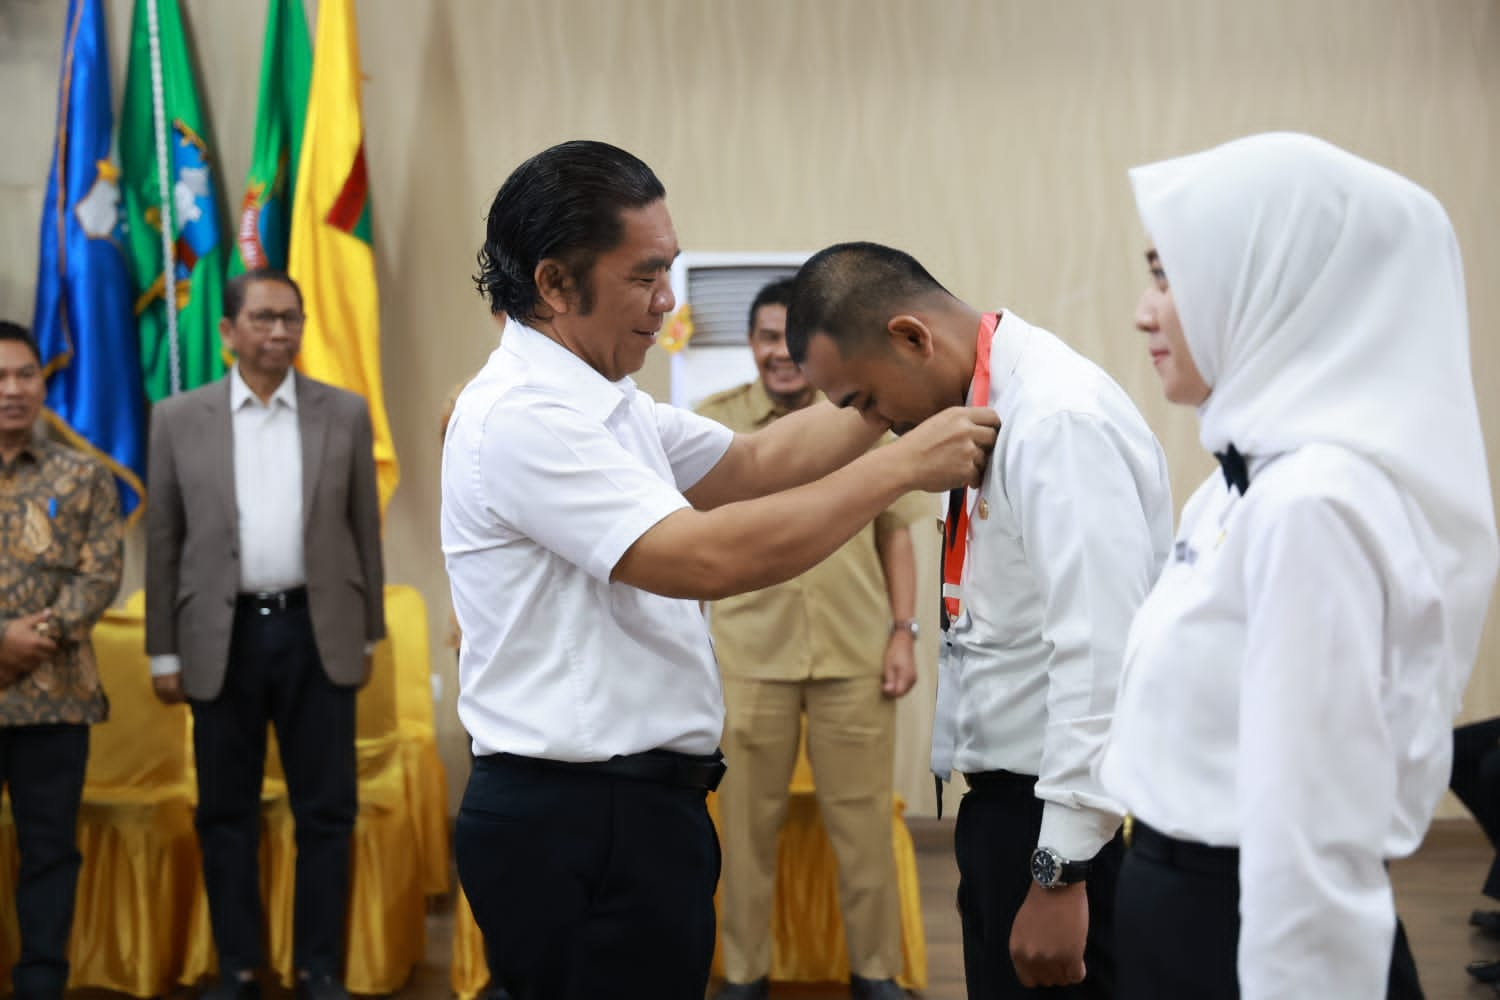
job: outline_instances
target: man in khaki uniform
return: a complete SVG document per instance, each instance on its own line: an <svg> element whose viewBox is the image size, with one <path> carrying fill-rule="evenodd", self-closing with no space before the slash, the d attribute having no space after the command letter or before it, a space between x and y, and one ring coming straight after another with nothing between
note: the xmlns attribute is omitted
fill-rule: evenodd
<svg viewBox="0 0 1500 1000"><path fill-rule="evenodd" d="M722 746L729 769L719 790L724 848L722 940L726 980L719 1000L754 1000L768 996L770 916L778 840L799 745L802 713L807 715L807 741L819 805L838 862L840 899L849 951L852 997L885 999L904 996L893 980L902 967L897 887L891 835L895 704L915 684L915 571L909 524L934 513L930 497L915 493L902 499L823 563L787 583L713 603L709 619L723 681L727 716ZM758 380L708 397L697 411L740 432L753 432L819 398L785 350L785 321L790 279L763 287L751 307L749 341L759 372Z"/></svg>

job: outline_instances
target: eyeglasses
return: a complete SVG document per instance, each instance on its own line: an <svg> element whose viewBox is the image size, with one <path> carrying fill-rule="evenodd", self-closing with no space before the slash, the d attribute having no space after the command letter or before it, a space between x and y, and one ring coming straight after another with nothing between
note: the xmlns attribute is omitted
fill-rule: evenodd
<svg viewBox="0 0 1500 1000"><path fill-rule="evenodd" d="M269 333L274 330L276 323L280 321L289 333L297 333L302 329L306 318L305 314L299 310L290 310L283 312L278 312L270 310L261 310L248 313L246 317L251 328L259 333Z"/></svg>

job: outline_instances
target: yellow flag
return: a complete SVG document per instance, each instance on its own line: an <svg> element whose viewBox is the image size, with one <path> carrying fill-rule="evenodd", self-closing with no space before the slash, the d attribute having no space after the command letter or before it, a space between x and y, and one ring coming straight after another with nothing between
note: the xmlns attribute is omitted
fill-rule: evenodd
<svg viewBox="0 0 1500 1000"><path fill-rule="evenodd" d="M384 402L380 356L378 299L370 224L370 204L363 138L357 29L352 0L320 0L312 74L291 219L289 271L303 291L307 316L298 366L306 375L360 394L367 400L373 427L375 456L382 512L397 484L399 471Z"/></svg>

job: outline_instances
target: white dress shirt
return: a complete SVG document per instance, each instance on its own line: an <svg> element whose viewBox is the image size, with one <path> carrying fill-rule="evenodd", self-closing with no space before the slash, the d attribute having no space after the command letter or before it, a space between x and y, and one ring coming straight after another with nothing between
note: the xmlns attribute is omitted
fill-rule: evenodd
<svg viewBox="0 0 1500 1000"><path fill-rule="evenodd" d="M1473 664L1498 562L1488 467L1473 389L1463 272L1455 233L1439 201L1409 180L1311 136L1266 133L1130 171L1142 222L1156 247L1188 349L1211 393L1199 408L1200 441L1208 452L1235 450L1254 459L1243 499L1212 478L1186 506L1173 560L1133 624L1114 732L1102 763L1104 785L1144 822L1178 838L1240 848L1239 988L1245 1000L1290 997L1376 997L1385 995L1396 915L1382 860L1407 854L1419 843L1448 779L1452 720Z"/></svg>
<svg viewBox="0 0 1500 1000"><path fill-rule="evenodd" d="M1093 772L1109 729L1125 638L1132 617L1160 570L1171 543L1172 510L1165 454L1130 399L1103 371L1049 333L1005 312L993 336L989 404L999 412L1002 426L981 489L968 491L970 539L961 586L962 611L942 642L932 765L937 775L1002 770L1037 776L1036 795L1045 802L1039 844L1077 861L1092 858L1120 826L1121 810L1101 789Z"/></svg>
<svg viewBox="0 0 1500 1000"><path fill-rule="evenodd" d="M241 593L284 591L305 584L303 517L302 449L294 378L290 370L267 402L262 402L248 386L236 365L229 379L234 448L235 492L239 526L240 588Z"/></svg>
<svg viewBox="0 0 1500 1000"><path fill-rule="evenodd" d="M288 590L305 584L301 441L294 376L289 370L268 403L260 400L245 381L236 364L229 375L236 505L238 516L240 567L239 592L248 593ZM152 676L178 673L182 667L176 653L151 657ZM374 644L366 644L367 656Z"/></svg>
<svg viewBox="0 0 1500 1000"><path fill-rule="evenodd" d="M1402 501L1390 479L1368 460L1334 445L1309 445L1271 461L1252 462L1249 492L1242 499L1216 472L1186 505L1171 561L1131 627L1116 719L1100 772L1106 787L1134 816L1171 837L1241 850L1238 979L1245 1000L1299 996L1379 997L1385 993L1396 916L1384 860L1408 855L1418 846L1448 778L1451 758L1451 706L1440 654L1445 623L1440 589L1427 566Z"/></svg>
<svg viewBox="0 0 1500 1000"><path fill-rule="evenodd" d="M666 598L610 579L614 566L629 547L661 519L690 505L682 494L718 463L734 438L728 428L684 410L657 403L627 378L611 383L565 348L533 329L510 320L500 345L456 402L443 453L441 537L462 641L458 713L478 755L499 752L567 761L596 761L659 748L694 754L713 753L721 736L725 707L705 618L696 601Z"/></svg>

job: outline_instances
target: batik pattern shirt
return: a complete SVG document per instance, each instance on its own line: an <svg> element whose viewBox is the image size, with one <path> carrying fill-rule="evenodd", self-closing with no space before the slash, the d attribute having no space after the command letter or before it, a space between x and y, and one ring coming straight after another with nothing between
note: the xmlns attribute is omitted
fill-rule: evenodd
<svg viewBox="0 0 1500 1000"><path fill-rule="evenodd" d="M115 483L107 468L78 451L38 437L8 463L0 463L0 630L16 618L51 608L58 628L58 650L51 659L22 676L0 678L0 726L101 722L107 717L108 703L101 684L90 639L91 630L113 601L121 581L123 528Z"/></svg>

